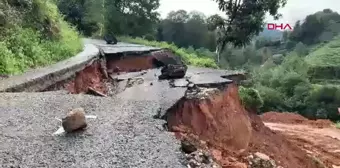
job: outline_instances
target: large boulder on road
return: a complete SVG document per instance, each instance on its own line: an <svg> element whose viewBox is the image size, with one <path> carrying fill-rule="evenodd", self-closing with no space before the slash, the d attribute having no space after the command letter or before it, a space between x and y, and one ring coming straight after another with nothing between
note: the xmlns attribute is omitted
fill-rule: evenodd
<svg viewBox="0 0 340 168"><path fill-rule="evenodd" d="M174 79L183 78L185 75L187 70L187 66L184 64L179 64L177 65L173 64L169 64L165 66L161 69L161 75L157 78L162 79Z"/></svg>
<svg viewBox="0 0 340 168"><path fill-rule="evenodd" d="M66 117L62 119L62 125L65 131L66 132L68 133L83 129L87 127L86 119L85 116L85 112L83 108L76 108L69 112Z"/></svg>

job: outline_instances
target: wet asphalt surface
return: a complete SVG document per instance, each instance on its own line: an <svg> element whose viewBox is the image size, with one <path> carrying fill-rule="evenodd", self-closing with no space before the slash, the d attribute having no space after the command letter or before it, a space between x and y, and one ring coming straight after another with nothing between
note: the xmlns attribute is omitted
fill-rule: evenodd
<svg viewBox="0 0 340 168"><path fill-rule="evenodd" d="M164 121L153 117L160 109L164 112L185 94L186 87L170 87L169 80L158 81L157 76L160 70L154 69L149 71L141 77L145 80L142 84L132 86L112 97L98 97L84 94L74 95L68 94L64 91L25 93L0 93L0 167L7 167L34 168L38 167L63 168L133 168L182 168L187 167L184 155L180 150L180 142L176 140L173 134L163 129ZM96 115L98 119L87 119L89 125L85 131L66 135L52 135L62 125L56 118L63 118L70 109L83 107L87 115ZM187 76L195 74L221 75L225 71L214 71L207 69L189 67Z"/></svg>

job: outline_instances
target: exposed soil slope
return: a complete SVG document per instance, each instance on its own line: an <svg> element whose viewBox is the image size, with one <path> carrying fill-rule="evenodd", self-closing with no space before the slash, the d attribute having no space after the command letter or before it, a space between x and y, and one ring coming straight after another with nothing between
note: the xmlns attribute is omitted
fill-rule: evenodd
<svg viewBox="0 0 340 168"><path fill-rule="evenodd" d="M175 131L193 133L197 135L203 140L207 141L217 147L235 152L247 148L251 135L251 126L245 110L241 105L240 101L238 101L238 90L236 85L233 84L221 91L217 89L203 89L203 92L207 92L207 97L202 97L203 95L192 93L195 91L188 90L185 97L179 100L173 107L169 109L167 119L170 130Z"/></svg>
<svg viewBox="0 0 340 168"><path fill-rule="evenodd" d="M46 89L43 91L47 91L65 89L73 94L86 93L90 91L101 95L105 95L111 90L109 89L113 87L111 75L115 76L122 73L134 72L144 70L161 67L167 64L182 64L181 60L171 52L168 50L162 50L158 51L148 52L143 54L137 53L131 53L128 55L121 54L117 54L105 55L105 59L103 58L94 61L88 65L82 70L76 73L74 78L66 81L61 81Z"/></svg>
<svg viewBox="0 0 340 168"><path fill-rule="evenodd" d="M102 93L107 93L108 89L105 84L106 79L105 79L101 70L101 66L100 61L97 60L83 70L79 72L76 73L76 76L74 80L67 84L67 89L70 93L74 93L76 94L86 92L88 92L89 88L91 88Z"/></svg>
<svg viewBox="0 0 340 168"><path fill-rule="evenodd" d="M253 131L253 135L251 139L251 142L249 146L249 153L260 152L266 154L276 161L278 165L282 166L285 168L315 168L318 166L313 163L311 158L307 154L306 152L302 150L295 144L287 140L287 139L284 135L275 132L266 127L259 116L254 113L248 112L249 116L251 119Z"/></svg>
<svg viewBox="0 0 340 168"><path fill-rule="evenodd" d="M331 121L327 120L320 119L316 120L309 120L306 118L298 114L285 112L286 113L274 112L268 112L261 115L262 120L266 122L284 123L289 124L302 124L309 125L314 127L323 128L332 126L333 124Z"/></svg>
<svg viewBox="0 0 340 168"><path fill-rule="evenodd" d="M178 101L173 107L168 110L166 118L168 122L168 126L171 131L176 131L179 138L190 139L195 143L204 146L204 143L199 143L203 139L206 143L207 147L215 151L221 151L222 155L218 159L226 168L237 167L238 161L229 158L235 158L244 163L248 163L246 158L250 153L260 152L265 154L277 162L277 165L287 168L317 168L310 157L308 157L307 153L294 144L287 140L284 136L279 133L275 133L265 126L260 117L254 113L246 111L240 103L238 92L238 87L234 84L230 84L226 87L221 85L222 88L203 88L198 92L188 91L185 97Z"/></svg>
<svg viewBox="0 0 340 168"><path fill-rule="evenodd" d="M335 128L333 123L328 120L309 120L300 115L291 113L268 112L260 116L265 121L265 125L276 132L285 135L291 143L298 145L302 149L312 156L319 159L321 161L328 167L332 167L333 165L340 166L340 130Z"/></svg>

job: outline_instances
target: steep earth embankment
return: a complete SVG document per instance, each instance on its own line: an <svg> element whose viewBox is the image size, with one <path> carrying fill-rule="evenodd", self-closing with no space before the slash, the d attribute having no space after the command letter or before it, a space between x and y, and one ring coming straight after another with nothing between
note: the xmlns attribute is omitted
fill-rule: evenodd
<svg viewBox="0 0 340 168"><path fill-rule="evenodd" d="M249 164L248 156L253 153L260 152L267 155L276 162L276 165L288 168L317 168L307 153L294 144L287 140L282 134L273 132L269 128L265 126L260 117L254 113L246 111L241 104L238 93L238 87L234 84L227 85L218 87L201 87L196 89L188 90L185 96L167 111L166 118L168 122L168 126L170 130L176 132L178 138L187 140L188 139L198 146L211 150L217 160L225 167L242 167L241 161L245 165Z"/></svg>

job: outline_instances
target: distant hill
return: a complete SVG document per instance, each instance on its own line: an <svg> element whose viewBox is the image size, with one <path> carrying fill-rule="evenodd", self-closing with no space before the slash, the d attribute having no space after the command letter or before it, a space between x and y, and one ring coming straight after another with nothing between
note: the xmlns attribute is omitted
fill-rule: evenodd
<svg viewBox="0 0 340 168"><path fill-rule="evenodd" d="M259 35L258 37L261 37L274 40L278 40L281 39L283 32L278 30L269 30L265 28Z"/></svg>

